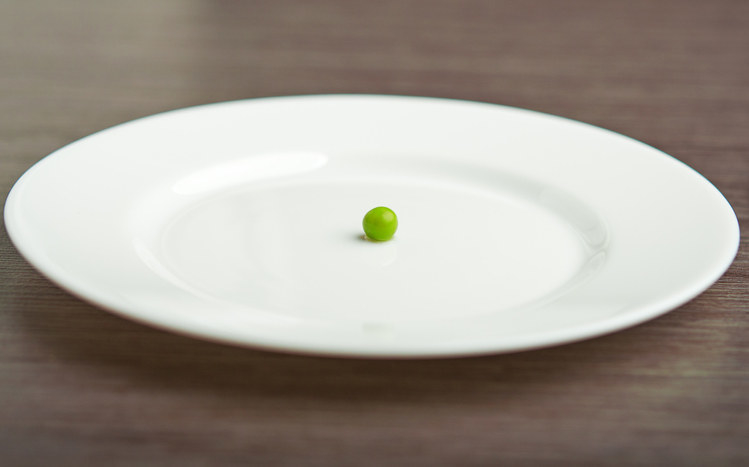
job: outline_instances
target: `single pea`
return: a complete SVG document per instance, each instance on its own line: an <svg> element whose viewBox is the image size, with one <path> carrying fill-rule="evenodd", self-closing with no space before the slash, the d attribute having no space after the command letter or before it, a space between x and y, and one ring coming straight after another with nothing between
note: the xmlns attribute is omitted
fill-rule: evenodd
<svg viewBox="0 0 749 467"><path fill-rule="evenodd" d="M364 231L367 237L373 240L382 241L390 240L396 232L398 225L397 215L390 209L386 207L376 207L367 212L362 223Z"/></svg>

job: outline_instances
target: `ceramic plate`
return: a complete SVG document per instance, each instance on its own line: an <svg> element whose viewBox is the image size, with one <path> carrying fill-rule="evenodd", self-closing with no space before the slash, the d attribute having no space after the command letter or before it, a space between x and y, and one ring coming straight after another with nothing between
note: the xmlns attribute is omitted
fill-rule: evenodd
<svg viewBox="0 0 749 467"><path fill-rule="evenodd" d="M6 202L5 219L10 238L27 260L61 287L112 312L157 327L220 342L301 353L371 357L436 357L508 352L566 343L619 330L661 315L700 294L722 275L736 255L739 236L737 218L724 197L703 177L674 158L644 144L606 130L554 116L490 104L415 97L336 95L269 98L216 104L169 112L119 125L70 144L38 162L16 184ZM361 217L374 206L389 206L399 216L399 229L391 241L375 243L362 237Z"/></svg>

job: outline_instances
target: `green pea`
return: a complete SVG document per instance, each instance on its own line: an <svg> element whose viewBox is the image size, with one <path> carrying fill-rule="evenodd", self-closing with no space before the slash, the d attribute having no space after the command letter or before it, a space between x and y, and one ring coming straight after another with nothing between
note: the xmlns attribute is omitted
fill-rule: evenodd
<svg viewBox="0 0 749 467"><path fill-rule="evenodd" d="M390 209L386 207L377 207L367 212L364 217L362 225L365 233L368 238L379 241L386 241L391 239L397 230L398 222L396 214Z"/></svg>

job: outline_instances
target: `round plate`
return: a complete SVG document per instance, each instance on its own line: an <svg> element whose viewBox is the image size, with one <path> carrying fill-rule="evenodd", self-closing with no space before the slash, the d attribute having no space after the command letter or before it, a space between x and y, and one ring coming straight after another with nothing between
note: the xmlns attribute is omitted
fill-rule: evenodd
<svg viewBox="0 0 749 467"><path fill-rule="evenodd" d="M170 112L119 125L70 144L37 163L15 185L6 202L5 221L11 239L27 260L61 287L115 313L165 329L215 341L302 353L376 357L417 357L470 355L538 348L601 335L651 319L690 300L710 286L728 268L738 250L738 220L724 197L703 177L670 156L632 139L578 122L529 111L482 103L413 97L336 95L269 98L209 105ZM361 219L370 208L390 206L399 216L399 230L390 242L372 242L362 236Z"/></svg>

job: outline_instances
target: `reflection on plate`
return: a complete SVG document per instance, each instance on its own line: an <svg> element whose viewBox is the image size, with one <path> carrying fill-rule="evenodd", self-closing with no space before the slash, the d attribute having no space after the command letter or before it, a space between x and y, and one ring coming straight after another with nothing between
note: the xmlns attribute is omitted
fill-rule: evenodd
<svg viewBox="0 0 749 467"><path fill-rule="evenodd" d="M302 353L380 357L421 357L483 354L537 348L596 336L646 321L680 305L705 290L727 269L737 252L738 220L724 197L703 177L668 155L622 135L558 117L490 104L414 97L335 95L270 98L217 104L169 112L110 128L64 147L36 164L17 182L6 203L5 224L16 247L35 267L62 287L110 311L162 328L215 341ZM383 204L398 212L400 227L393 241L377 243L362 239L361 218L369 209Z"/></svg>

